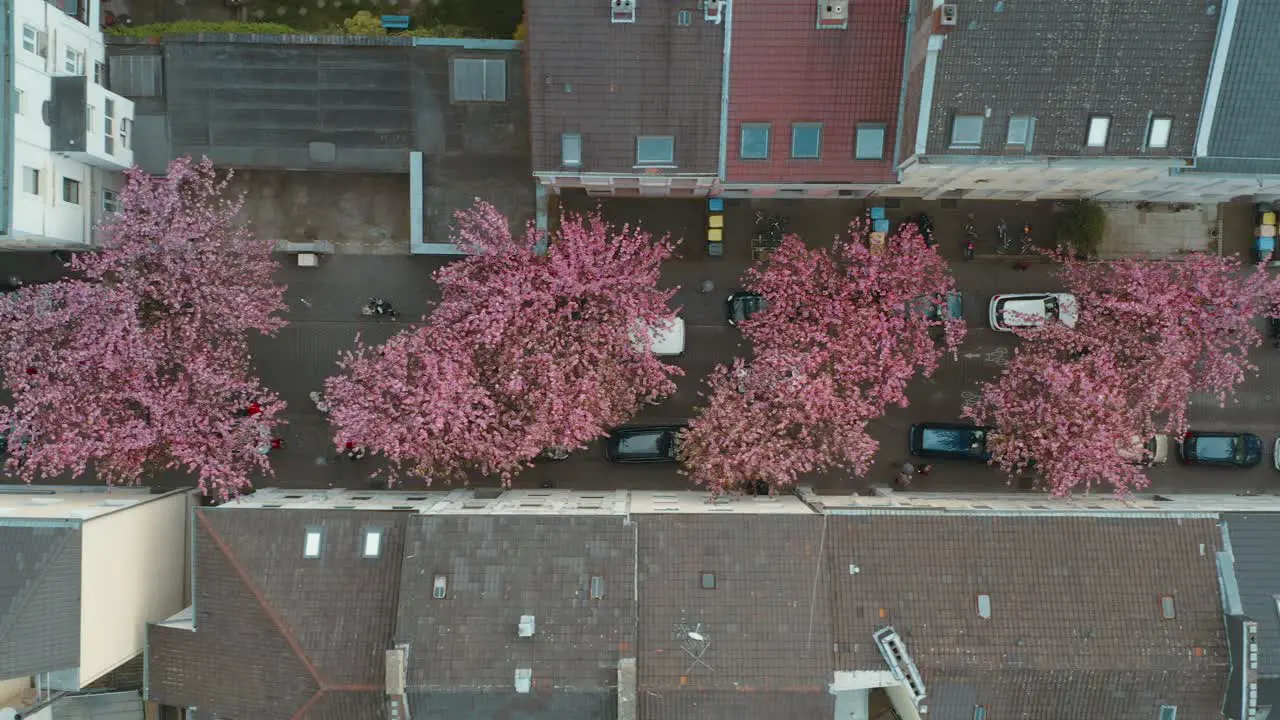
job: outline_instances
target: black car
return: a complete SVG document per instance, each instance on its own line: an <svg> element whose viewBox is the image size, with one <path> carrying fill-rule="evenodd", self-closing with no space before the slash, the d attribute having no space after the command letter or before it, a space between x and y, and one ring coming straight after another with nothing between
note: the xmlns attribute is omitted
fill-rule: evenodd
<svg viewBox="0 0 1280 720"><path fill-rule="evenodd" d="M970 460L984 463L990 461L991 456L987 449L987 437L992 428L967 424L949 423L921 423L912 425L909 432L909 453L914 456Z"/></svg>
<svg viewBox="0 0 1280 720"><path fill-rule="evenodd" d="M669 425L637 426L626 426L614 429L605 440L605 454L610 461L624 463L678 462L679 435L687 426L683 423Z"/></svg>
<svg viewBox="0 0 1280 720"><path fill-rule="evenodd" d="M1179 445L1179 458L1183 463L1216 466L1246 468L1258 465L1262 458L1262 441L1257 435L1247 433L1188 431Z"/></svg>
<svg viewBox="0 0 1280 720"><path fill-rule="evenodd" d="M727 317L729 325L736 326L748 319L754 314L767 308L768 302L759 294L754 292L740 290L730 294L727 299Z"/></svg>

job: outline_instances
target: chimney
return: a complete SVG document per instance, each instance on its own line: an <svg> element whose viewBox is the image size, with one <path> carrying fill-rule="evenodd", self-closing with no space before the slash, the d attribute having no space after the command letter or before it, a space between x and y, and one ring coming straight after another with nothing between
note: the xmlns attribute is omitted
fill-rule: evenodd
<svg viewBox="0 0 1280 720"><path fill-rule="evenodd" d="M637 714L637 670L635 658L624 658L619 661L618 670L617 701L617 720L636 720Z"/></svg>
<svg viewBox="0 0 1280 720"><path fill-rule="evenodd" d="M405 697L406 673L408 646L402 644L386 652L385 679L385 691L387 698L388 716L389 720L411 720L409 707Z"/></svg>
<svg viewBox="0 0 1280 720"><path fill-rule="evenodd" d="M958 4L954 3L943 3L934 10L932 14L931 23L933 27L933 34L946 35L958 25Z"/></svg>

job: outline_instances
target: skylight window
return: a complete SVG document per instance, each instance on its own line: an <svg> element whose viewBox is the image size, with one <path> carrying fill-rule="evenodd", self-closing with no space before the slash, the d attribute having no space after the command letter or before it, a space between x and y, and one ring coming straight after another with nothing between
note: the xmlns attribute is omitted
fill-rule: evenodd
<svg viewBox="0 0 1280 720"><path fill-rule="evenodd" d="M1168 148L1171 131L1172 118L1166 117L1153 117L1149 128L1147 148L1158 149Z"/></svg>
<svg viewBox="0 0 1280 720"><path fill-rule="evenodd" d="M1160 600L1161 614L1164 619L1173 619L1176 617L1174 601L1173 597L1169 595L1161 595Z"/></svg>
<svg viewBox="0 0 1280 720"><path fill-rule="evenodd" d="M576 167L582 165L582 138L580 133L564 133L562 136L562 165L569 167Z"/></svg>
<svg viewBox="0 0 1280 720"><path fill-rule="evenodd" d="M701 576L701 587L704 589L716 589L716 578L714 573L704 572Z"/></svg>
<svg viewBox="0 0 1280 720"><path fill-rule="evenodd" d="M375 558L379 556L381 547L382 533L380 529L366 530L364 535L363 554L364 558Z"/></svg>
<svg viewBox="0 0 1280 720"><path fill-rule="evenodd" d="M1030 116L1015 116L1010 117L1007 133L1006 144L1015 146L1030 147L1034 128L1035 118Z"/></svg>
<svg viewBox="0 0 1280 720"><path fill-rule="evenodd" d="M1105 148L1108 141L1111 118L1106 116L1091 116L1089 122L1087 141L1086 143L1088 147L1097 148Z"/></svg>
<svg viewBox="0 0 1280 720"><path fill-rule="evenodd" d="M987 593L982 593L977 596L977 611L980 617L984 619L990 619L992 611L991 602L991 598Z"/></svg>
<svg viewBox="0 0 1280 720"><path fill-rule="evenodd" d="M980 115L958 115L953 118L951 141L951 148L975 148L981 145L984 118Z"/></svg>
<svg viewBox="0 0 1280 720"><path fill-rule="evenodd" d="M1159 715L1159 720L1176 720L1177 712L1177 707L1174 705L1161 705Z"/></svg>
<svg viewBox="0 0 1280 720"><path fill-rule="evenodd" d="M304 553L304 557L309 558L319 558L321 553L322 533L318 530L308 530L305 536Z"/></svg>

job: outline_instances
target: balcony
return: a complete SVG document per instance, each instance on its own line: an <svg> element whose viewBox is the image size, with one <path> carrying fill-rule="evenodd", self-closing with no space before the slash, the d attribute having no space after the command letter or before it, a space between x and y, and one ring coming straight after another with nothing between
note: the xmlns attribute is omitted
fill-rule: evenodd
<svg viewBox="0 0 1280 720"><path fill-rule="evenodd" d="M46 3L55 7L70 17L75 19L85 25L89 25L88 12L89 3L93 0L45 0Z"/></svg>
<svg viewBox="0 0 1280 720"><path fill-rule="evenodd" d="M134 165L132 152L134 107L132 102L80 76L59 76L51 79L52 93L47 120L50 127L52 152L106 170L124 170Z"/></svg>

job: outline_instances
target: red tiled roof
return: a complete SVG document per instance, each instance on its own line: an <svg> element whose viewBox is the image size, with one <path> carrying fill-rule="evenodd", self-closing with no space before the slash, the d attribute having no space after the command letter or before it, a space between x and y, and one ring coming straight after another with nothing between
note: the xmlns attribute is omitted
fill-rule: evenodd
<svg viewBox="0 0 1280 720"><path fill-rule="evenodd" d="M893 154L906 31L902 21L908 6L907 0L850 0L848 28L817 30L817 3L812 0L749 0L734 4L732 21L729 125L726 174L728 182L844 182L869 183L894 181ZM823 122L821 160L790 160L792 122ZM740 128L742 122L772 123L769 160L740 160ZM859 123L884 123L886 130L883 161L853 160L855 129Z"/></svg>

